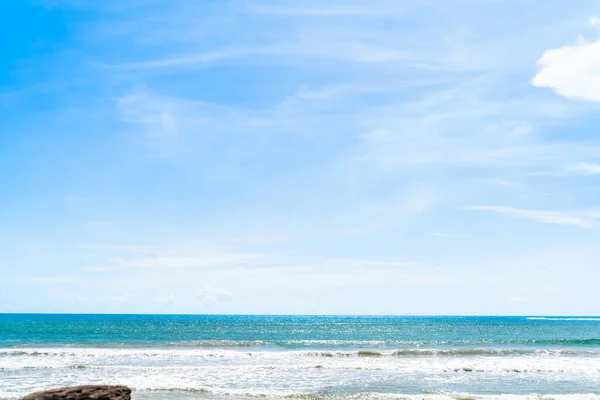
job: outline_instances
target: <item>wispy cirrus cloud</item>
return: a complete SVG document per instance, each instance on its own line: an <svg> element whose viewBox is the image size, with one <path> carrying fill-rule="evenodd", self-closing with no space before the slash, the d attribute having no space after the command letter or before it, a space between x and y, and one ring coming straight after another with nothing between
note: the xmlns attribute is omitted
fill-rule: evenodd
<svg viewBox="0 0 600 400"><path fill-rule="evenodd" d="M244 265L252 265L257 262L266 260L275 256L274 254L243 252L239 250L217 249L192 249L174 245L90 245L81 247L89 253L88 258L93 258L96 263L80 267L81 270L91 272L107 272L120 271L128 269L171 270L197 269L223 267L238 267Z"/></svg>
<svg viewBox="0 0 600 400"><path fill-rule="evenodd" d="M600 175L600 164L591 163L585 162L578 162L567 167L566 172L568 173L586 175Z"/></svg>
<svg viewBox="0 0 600 400"><path fill-rule="evenodd" d="M334 8L330 7L314 8L289 8L277 7L255 6L247 7L247 10L253 13L278 15L293 16L320 17L332 17L355 16L365 17L372 16L380 16L385 15L379 10L371 8Z"/></svg>
<svg viewBox="0 0 600 400"><path fill-rule="evenodd" d="M130 258L108 259L109 265L87 266L81 268L82 270L94 272L107 272L132 268L139 269L166 269L173 270L182 269L211 268L225 266L236 266L248 264L265 258L268 256L255 254L233 254L223 253L219 254L215 253L211 254L206 254L198 255L187 255L183 254L179 255Z"/></svg>
<svg viewBox="0 0 600 400"><path fill-rule="evenodd" d="M136 70L159 69L164 69L174 67L197 66L209 66L228 59L232 59L246 55L260 53L255 49L221 49L216 51L194 54L185 54L181 56L176 56L143 61L129 62L117 64L100 64L98 65L109 69L120 70Z"/></svg>
<svg viewBox="0 0 600 400"><path fill-rule="evenodd" d="M82 271L95 272L99 272L99 273L115 271L118 269L116 266L108 266L102 265L104 266L97 266L92 265L88 266L84 266L80 268Z"/></svg>
<svg viewBox="0 0 600 400"><path fill-rule="evenodd" d="M150 91L128 93L117 99L122 120L144 126L153 137L179 138L192 128L198 132L310 132L316 136L350 134L357 138L359 145L353 160L386 171L439 164L458 166L526 167L547 168L557 163L570 163L575 156L579 157L594 151L590 146L578 146L571 143L556 143L540 134L544 125L573 116L574 110L559 100L533 95L515 97L489 96L502 87L505 54L487 55L485 62L464 51L482 46L470 38L451 33L444 43L429 42L426 48L400 34L394 35L398 28L373 29L355 22L364 15L374 18L406 14L418 9L428 9L432 4L413 3L402 5L386 2L366 8L360 2L300 7L284 7L266 2L240 8L250 19L268 15L275 19L267 27L267 33L250 41L241 40L198 51L193 45L179 46L191 33L178 30L162 39L163 43L174 43L181 55L158 59L124 63L124 68L157 69L208 63L214 66L252 67L258 63L269 68L284 64L293 68L308 61L319 74L329 74L344 65L344 79L336 84L321 84L299 90L294 94L261 109L246 107L234 108L206 101L199 102L192 97L168 95ZM334 26L325 26L318 21L321 16L350 16ZM287 22L287 29L281 32L281 17L286 15L307 18L303 23ZM398 85L403 79L409 82L423 82L410 91ZM510 37L502 37L502 43L512 42ZM191 16L183 15L183 22L191 20ZM237 59L234 65L228 62L233 58Z"/></svg>
<svg viewBox="0 0 600 400"><path fill-rule="evenodd" d="M190 67L194 68L215 66L220 63L243 64L243 60L247 59L246 63L251 63L258 58L262 58L274 60L285 58L291 60L312 59L329 60L362 64L375 64L396 62L402 60L415 62L422 62L406 53L395 48L361 42L354 40L348 40L341 42L329 42L325 41L317 44L308 39L293 39L286 43L251 47L246 48L242 47L230 49L225 48L206 53L190 51L168 57L113 64L98 63L98 66L120 73L131 71L157 70L164 69Z"/></svg>
<svg viewBox="0 0 600 400"><path fill-rule="evenodd" d="M465 238L465 235L463 235L451 233L436 231L431 232L431 235L442 238L456 239Z"/></svg>
<svg viewBox="0 0 600 400"><path fill-rule="evenodd" d="M501 206L469 206L464 209L476 211L486 211L508 216L525 219L548 224L568 225L580 228L600 228L600 211L596 210L580 211L558 211L522 209L518 208Z"/></svg>
<svg viewBox="0 0 600 400"><path fill-rule="evenodd" d="M264 259L265 255L247 254L205 254L201 255L188 256L184 255L179 256L159 257L124 261L120 263L120 267L133 268L165 268L169 269L184 268L197 268L223 266L227 266L243 264L260 259Z"/></svg>

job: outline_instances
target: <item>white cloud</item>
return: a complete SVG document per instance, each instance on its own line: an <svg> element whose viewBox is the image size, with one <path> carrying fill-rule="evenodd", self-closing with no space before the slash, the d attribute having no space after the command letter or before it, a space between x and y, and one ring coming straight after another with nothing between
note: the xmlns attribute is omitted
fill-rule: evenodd
<svg viewBox="0 0 600 400"><path fill-rule="evenodd" d="M117 268L113 266L85 266L81 268L81 270L91 272L108 272L116 270Z"/></svg>
<svg viewBox="0 0 600 400"><path fill-rule="evenodd" d="M559 95L572 99L592 101L600 101L600 39L590 42L582 38L575 45L547 50L538 61L539 71L533 79L532 84L538 87L547 87L552 89Z"/></svg>
<svg viewBox="0 0 600 400"><path fill-rule="evenodd" d="M540 129L540 121L551 121L569 114L557 99L524 98L501 100L489 100L485 94L485 90L497 90L491 82L483 82L478 79L473 79L460 85L427 95L408 104L398 103L364 112L365 117L359 124L373 127L362 136L362 145L354 161L371 164L386 172L436 164L471 166L475 165L499 167L508 166L521 166L532 167L551 164L574 155L582 158L584 153L593 151L593 146L586 148L571 145L567 153L564 143L560 145L542 140L541 136L536 134Z"/></svg>
<svg viewBox="0 0 600 400"><path fill-rule="evenodd" d="M125 293L127 294L117 295L113 295L102 298L100 301L105 302L114 302L121 303L128 302L134 298L134 295L131 293Z"/></svg>
<svg viewBox="0 0 600 400"><path fill-rule="evenodd" d="M510 302L520 303L527 302L529 299L527 297L521 296L512 296L507 299Z"/></svg>
<svg viewBox="0 0 600 400"><path fill-rule="evenodd" d="M66 296L67 300L79 302L86 302L90 299L88 297L72 294L70 294Z"/></svg>
<svg viewBox="0 0 600 400"><path fill-rule="evenodd" d="M266 258L262 255L248 254L205 254L201 255L183 255L161 256L142 258L136 258L115 260L112 265L84 267L81 269L92 272L106 272L126 268L165 269L196 268L206 268L220 266L229 266L246 264L256 260Z"/></svg>
<svg viewBox="0 0 600 400"><path fill-rule="evenodd" d="M349 8L287 8L261 7L256 6L249 8L249 11L256 13L277 15L294 16L325 17L354 16L360 16L364 17L369 16L378 16L385 15L379 10L373 8L369 9Z"/></svg>
<svg viewBox="0 0 600 400"><path fill-rule="evenodd" d="M95 244L91 245L87 245L81 246L82 249L107 253L114 253L119 254L123 253L130 254L161 254L167 252L167 248L159 246L135 245L122 245L100 244Z"/></svg>
<svg viewBox="0 0 600 400"><path fill-rule="evenodd" d="M186 268L207 267L225 265L243 264L264 257L259 255L245 254L206 254L197 256L179 256L157 257L126 261L120 264L125 267L146 268Z"/></svg>
<svg viewBox="0 0 600 400"><path fill-rule="evenodd" d="M426 184L422 184L406 188L403 193L389 198L385 200L363 203L344 212L340 210L338 214L337 219L343 222L346 227L335 232L335 236L346 236L368 234L392 229L401 224L404 220L424 214L438 206L442 199L442 194L438 189Z"/></svg>
<svg viewBox="0 0 600 400"><path fill-rule="evenodd" d="M220 303L232 301L235 296L231 293L223 289L215 288L209 285L205 285L198 291L197 299L202 305L206 305L212 303Z"/></svg>
<svg viewBox="0 0 600 400"><path fill-rule="evenodd" d="M581 162L574 164L567 168L567 172L576 174L589 175L600 175L600 164L596 164L584 162Z"/></svg>
<svg viewBox="0 0 600 400"><path fill-rule="evenodd" d="M464 238L464 235L446 233L437 231L433 231L432 233L431 231L431 235L438 237L445 238L453 238L455 239L460 238Z"/></svg>
<svg viewBox="0 0 600 400"><path fill-rule="evenodd" d="M543 223L552 224L568 225L583 228L595 228L600 227L600 212L594 211L558 211L536 210L531 210L500 206L470 206L464 208L468 210L488 211L504 215L531 220Z"/></svg>
<svg viewBox="0 0 600 400"><path fill-rule="evenodd" d="M181 129L179 125L177 116L174 110L175 105L166 99L162 101L149 101L148 97L140 93L136 93L121 97L117 100L118 110L123 121L138 124L147 127L147 132L150 137L154 137L160 139L175 139L180 135Z"/></svg>
<svg viewBox="0 0 600 400"><path fill-rule="evenodd" d="M324 60L331 60L355 63L383 63L413 60L409 54L398 50L391 46L374 45L353 40L348 40L336 42L324 41L318 42L303 38L301 39L294 39L284 44L276 44L245 49L225 49L206 54L185 53L168 57L115 65L111 65L110 68L124 71L131 70L144 70L207 66L224 62L228 60L254 59L258 57L278 59L287 58L291 60L306 58Z"/></svg>
<svg viewBox="0 0 600 400"><path fill-rule="evenodd" d="M129 268L164 269L207 268L221 266L236 266L248 264L258 260L262 260L271 256L264 254L244 253L233 251L215 249L201 251L165 246L121 245L94 245L83 247L93 251L93 255L97 260L94 264L83 266L81 270L93 272L105 272Z"/></svg>
<svg viewBox="0 0 600 400"><path fill-rule="evenodd" d="M411 263L400 261L375 260L363 259L334 258L333 258L324 260L320 263L315 263L319 268L324 267L337 267L350 268L354 267L363 268L365 267L370 268L383 268L406 267L411 265Z"/></svg>
<svg viewBox="0 0 600 400"><path fill-rule="evenodd" d="M75 284L80 282L80 278L73 276L29 276L27 277L17 278L11 282L18 284L38 284L42 285L65 284Z"/></svg>
<svg viewBox="0 0 600 400"><path fill-rule="evenodd" d="M516 182L511 180L503 179L486 179L479 182L481 183L481 184L498 187L509 188L514 188L519 186L519 183Z"/></svg>
<svg viewBox="0 0 600 400"><path fill-rule="evenodd" d="M176 299L172 292L170 292L162 296L159 296L156 300L156 302L167 305L170 305L175 303Z"/></svg>
<svg viewBox="0 0 600 400"><path fill-rule="evenodd" d="M227 132L232 137L232 132L247 131L252 124L257 122L253 120L254 115L247 110L225 105L194 100L177 96L169 96L151 92L135 91L116 98L116 106L121 120L135 127L146 136L150 144L156 145L155 150L175 149L177 144L185 144L189 146L190 142L185 140L195 138L195 145L200 146L201 138L212 138L214 134ZM266 116L267 120L271 116Z"/></svg>
<svg viewBox="0 0 600 400"><path fill-rule="evenodd" d="M177 67L193 65L208 65L220 61L245 55L251 53L249 50L239 49L235 50L222 50L213 52L196 54L188 54L188 55L163 58L159 59L114 65L108 66L112 68L125 69L147 69L160 68Z"/></svg>

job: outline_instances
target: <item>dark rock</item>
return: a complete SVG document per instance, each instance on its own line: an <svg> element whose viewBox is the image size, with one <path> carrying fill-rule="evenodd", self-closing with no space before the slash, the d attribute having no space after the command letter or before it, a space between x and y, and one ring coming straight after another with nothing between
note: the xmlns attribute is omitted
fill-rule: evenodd
<svg viewBox="0 0 600 400"><path fill-rule="evenodd" d="M131 390L125 386L90 385L87 386L82 386L56 389L38 392L25 396L23 400L131 400Z"/></svg>

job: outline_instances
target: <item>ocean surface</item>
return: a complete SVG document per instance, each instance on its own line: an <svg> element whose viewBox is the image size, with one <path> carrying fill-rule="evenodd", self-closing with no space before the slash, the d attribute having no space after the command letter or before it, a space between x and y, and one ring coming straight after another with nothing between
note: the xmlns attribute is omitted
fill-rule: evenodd
<svg viewBox="0 0 600 400"><path fill-rule="evenodd" d="M433 400L520 399L600 399L600 318L582 317L383 317L259 316L41 315L0 314L0 399L12 399L42 389L83 384L124 384L134 389L133 399L429 399Z"/></svg>

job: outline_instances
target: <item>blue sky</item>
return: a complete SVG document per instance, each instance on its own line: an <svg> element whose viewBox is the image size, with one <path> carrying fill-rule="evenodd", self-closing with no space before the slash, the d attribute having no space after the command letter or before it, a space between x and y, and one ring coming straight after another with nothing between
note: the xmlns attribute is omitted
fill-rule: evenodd
<svg viewBox="0 0 600 400"><path fill-rule="evenodd" d="M600 270L600 5L595 1L526 1L522 0L386 1L286 1L254 0L184 1L8 0L1 3L0 102L0 312L269 313L350 314L598 314Z"/></svg>

